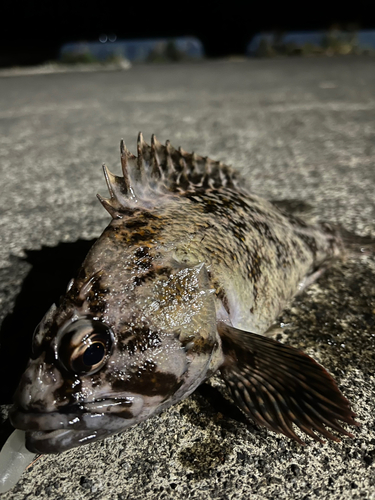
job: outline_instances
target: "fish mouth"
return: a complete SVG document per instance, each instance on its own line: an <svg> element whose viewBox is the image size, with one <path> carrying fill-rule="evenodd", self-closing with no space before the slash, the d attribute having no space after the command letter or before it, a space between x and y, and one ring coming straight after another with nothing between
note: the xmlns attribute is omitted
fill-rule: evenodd
<svg viewBox="0 0 375 500"><path fill-rule="evenodd" d="M26 431L26 438L25 445L28 450L34 453L41 454L53 454L62 452L86 444L103 439L115 433L117 431L111 432L104 429L90 431L92 430L80 431L65 429L58 429L60 430L48 431Z"/></svg>
<svg viewBox="0 0 375 500"><path fill-rule="evenodd" d="M79 446L103 439L108 436L117 433L138 422L137 418L143 406L142 401L134 401L135 397L124 400L108 400L89 403L84 406L76 405L63 406L59 411L49 412L27 411L14 405L9 414L10 421L14 428L26 431L26 447L29 451L42 454L57 453Z"/></svg>

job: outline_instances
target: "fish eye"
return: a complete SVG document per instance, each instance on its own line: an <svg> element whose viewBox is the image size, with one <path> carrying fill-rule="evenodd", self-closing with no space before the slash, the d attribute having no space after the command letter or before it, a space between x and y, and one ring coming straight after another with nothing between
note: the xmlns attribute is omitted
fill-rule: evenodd
<svg viewBox="0 0 375 500"><path fill-rule="evenodd" d="M112 330L106 325L99 320L89 319L80 319L71 323L62 329L60 333L60 340L57 352L59 360L65 369L76 374L93 374L102 368L105 364L110 355L113 342L113 337Z"/></svg>

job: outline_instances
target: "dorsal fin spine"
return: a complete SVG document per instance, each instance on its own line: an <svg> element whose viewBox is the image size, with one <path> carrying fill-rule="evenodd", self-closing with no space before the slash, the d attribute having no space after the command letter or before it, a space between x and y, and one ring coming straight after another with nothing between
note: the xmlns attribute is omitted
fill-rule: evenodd
<svg viewBox="0 0 375 500"><path fill-rule="evenodd" d="M108 213L112 216L113 219L118 218L120 217L120 213L118 209L114 207L111 203L111 200L104 198L99 194L97 194L97 196L99 200Z"/></svg>
<svg viewBox="0 0 375 500"><path fill-rule="evenodd" d="M104 163L103 169L106 181L111 198L113 200L119 204L120 206L126 203L126 199L128 194L128 191L123 177L119 177L111 173L107 166Z"/></svg>
<svg viewBox="0 0 375 500"><path fill-rule="evenodd" d="M120 152L121 156L124 156L129 155L129 152L125 144L123 139L121 139L120 142Z"/></svg>
<svg viewBox="0 0 375 500"><path fill-rule="evenodd" d="M191 186L191 184L186 174L186 170L184 169L179 175L178 179L177 180L177 184L181 186L185 191L188 191Z"/></svg>
<svg viewBox="0 0 375 500"><path fill-rule="evenodd" d="M162 170L160 166L160 160L159 158L157 148L158 150L158 142L154 134L153 133L151 140L151 165L152 169L151 172L151 176L155 179L161 179L162 175Z"/></svg>
<svg viewBox="0 0 375 500"><path fill-rule="evenodd" d="M180 146L178 150L181 156L184 157L189 155L188 152L187 152Z"/></svg>
<svg viewBox="0 0 375 500"><path fill-rule="evenodd" d="M151 138L151 146L146 143L140 131L137 142L137 157L130 153L121 139L120 143L121 163L123 177L119 177L111 173L107 167L103 165L104 174L110 195L110 199L98 197L106 210L115 218L122 217L126 208L133 207L137 204L141 206L144 201L148 207L156 196L166 195L178 192L182 193L199 189L218 189L224 187L236 190L236 177L231 167L206 157L199 156L195 152L189 153L180 147L176 149L167 140L164 147L153 134Z"/></svg>
<svg viewBox="0 0 375 500"><path fill-rule="evenodd" d="M157 139L154 133L151 138L151 146L155 146L153 147L158 151L162 150L163 146L164 147Z"/></svg>
<svg viewBox="0 0 375 500"><path fill-rule="evenodd" d="M145 153L147 153L148 146L145 142L143 138L143 133L139 132L137 143L137 153L135 173L135 182L143 185L148 187L148 179L146 173Z"/></svg>
<svg viewBox="0 0 375 500"><path fill-rule="evenodd" d="M172 148L171 144L169 140L167 140L166 143L165 148L166 146L166 160L167 172L166 172L168 177L171 176L172 173L175 172L175 168L173 163L172 154Z"/></svg>
<svg viewBox="0 0 375 500"><path fill-rule="evenodd" d="M115 199L116 197L113 188L113 179L114 175L109 171L108 167L104 164L103 163L102 167L104 174L106 182L111 199Z"/></svg>
<svg viewBox="0 0 375 500"><path fill-rule="evenodd" d="M127 192L129 192L131 186L128 169L128 156L129 156L125 151L124 149L121 149L121 164L124 181L124 184Z"/></svg>

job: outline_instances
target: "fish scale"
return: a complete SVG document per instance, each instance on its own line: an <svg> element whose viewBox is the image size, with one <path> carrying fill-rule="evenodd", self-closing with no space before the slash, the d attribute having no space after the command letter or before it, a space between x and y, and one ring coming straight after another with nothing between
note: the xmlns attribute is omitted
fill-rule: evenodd
<svg viewBox="0 0 375 500"><path fill-rule="evenodd" d="M350 405L326 370L304 353L267 337L278 315L294 296L311 283L336 259L342 259L358 247L374 250L374 240L354 236L326 223L310 224L286 210L287 204L272 203L251 193L235 170L220 162L175 148L168 141L163 146L153 135L149 146L139 134L136 157L120 141L122 176L116 176L103 166L110 198L97 197L113 219L92 248L59 304L51 308L36 330L33 342L33 355L18 387L10 417L14 427L26 431L26 445L29 450L41 453L56 453L101 439L155 415L188 396L205 380L215 373L221 373L236 404L248 417L270 429L304 444L295 427L321 442L318 433L332 440L339 440L328 428L351 437L339 422L357 426Z"/></svg>

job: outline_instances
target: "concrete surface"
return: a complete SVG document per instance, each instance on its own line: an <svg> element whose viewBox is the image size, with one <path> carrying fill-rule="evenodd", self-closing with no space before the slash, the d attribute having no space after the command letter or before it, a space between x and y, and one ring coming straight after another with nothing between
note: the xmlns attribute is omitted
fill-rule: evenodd
<svg viewBox="0 0 375 500"><path fill-rule="evenodd" d="M120 73L58 74L0 79L0 152L1 178L0 315L4 319L1 335L1 373L2 403L7 403L25 360L33 328L47 306L62 291L89 245L86 241L98 236L109 220L95 197L96 192L107 193L100 166L103 161L119 173L119 141L121 136L134 152L139 129L148 139L153 132L161 140L171 139L173 145L234 164L247 175L255 193L274 199L296 198L312 204L316 215L364 235L375 235L374 217L375 171L375 67L373 59L314 59L262 60L159 66L139 66ZM354 439L344 438L341 443L310 444L304 448L280 436L247 423L218 395L223 386L219 378L165 413L105 441L58 455L44 456L27 470L16 487L0 499L207 499L375 499L374 347L375 343L375 258L364 256L335 266L282 314L283 329L282 340L300 348L322 363L336 378L342 390L352 402L362 427L354 432Z"/></svg>

